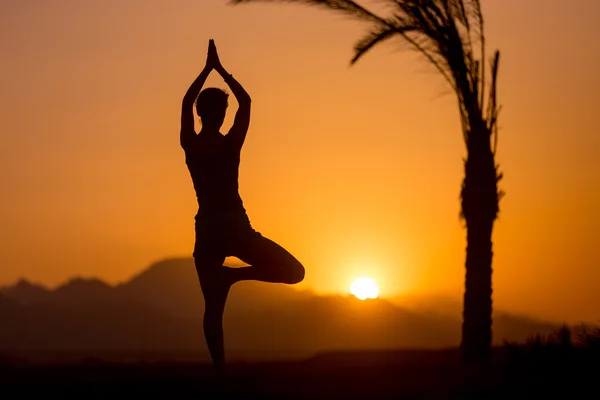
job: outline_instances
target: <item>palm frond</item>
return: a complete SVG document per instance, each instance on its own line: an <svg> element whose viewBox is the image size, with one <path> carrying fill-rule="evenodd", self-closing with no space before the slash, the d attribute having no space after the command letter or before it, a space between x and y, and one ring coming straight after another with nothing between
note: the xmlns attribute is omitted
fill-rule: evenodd
<svg viewBox="0 0 600 400"><path fill-rule="evenodd" d="M363 55L377 44L386 40L401 32L405 33L413 29L412 27L394 28L390 25L383 26L378 26L355 44L354 48L355 52L353 57L351 60L351 64L355 64Z"/></svg>
<svg viewBox="0 0 600 400"><path fill-rule="evenodd" d="M256 2L260 1L263 2L276 2L283 3L281 2L295 3L321 7L332 10L341 12L359 19L381 23L382 21L380 17L365 8L352 0L230 0L230 4L238 4Z"/></svg>
<svg viewBox="0 0 600 400"><path fill-rule="evenodd" d="M497 50L491 63L492 80L490 85L490 89L486 119L490 125L487 126L492 129L495 122L495 118L494 118L497 113L497 93L496 89L497 85L497 79L499 64L499 60L500 54Z"/></svg>
<svg viewBox="0 0 600 400"><path fill-rule="evenodd" d="M494 155L497 149L498 133L498 127L497 120L500 109L497 104L497 84L499 64L500 52L496 51L492 64L492 80L490 88L490 97L488 103L488 110L485 119L487 122L487 127L490 133L493 134L493 140L492 151Z"/></svg>
<svg viewBox="0 0 600 400"><path fill-rule="evenodd" d="M455 16L465 27L468 32L470 32L470 23L465 4L462 0L455 0L450 2L451 6L451 9L455 10Z"/></svg>

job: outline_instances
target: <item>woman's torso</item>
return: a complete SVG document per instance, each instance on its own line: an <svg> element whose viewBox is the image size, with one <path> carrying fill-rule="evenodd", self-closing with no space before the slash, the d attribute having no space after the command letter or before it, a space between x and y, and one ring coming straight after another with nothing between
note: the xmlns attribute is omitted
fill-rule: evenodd
<svg viewBox="0 0 600 400"><path fill-rule="evenodd" d="M240 158L240 152L231 145L226 136L219 133L213 134L199 133L193 143L186 152L186 163L191 176L196 193L199 207L196 219L211 219L226 215L237 214L245 214L243 203L238 191L239 187L238 182Z"/></svg>

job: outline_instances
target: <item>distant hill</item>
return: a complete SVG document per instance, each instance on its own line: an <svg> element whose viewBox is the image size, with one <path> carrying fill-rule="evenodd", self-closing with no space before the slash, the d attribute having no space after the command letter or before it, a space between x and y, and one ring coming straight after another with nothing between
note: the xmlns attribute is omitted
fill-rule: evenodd
<svg viewBox="0 0 600 400"><path fill-rule="evenodd" d="M21 280L11 287L0 288L0 350L56 350L201 351L205 349L202 327L203 299L192 259L170 259L156 263L127 282L117 286L111 286L97 279L74 279L53 290ZM459 345L461 320L452 314L437 313L422 309L407 309L384 299L363 301L347 296L321 296L295 289L291 286L256 282L241 282L232 287L224 319L227 348L241 351L258 352L274 351L307 352L348 349L431 348L455 346ZM494 336L497 343L507 340L523 340L533 333L548 332L555 327L549 324L505 313L495 313Z"/></svg>
<svg viewBox="0 0 600 400"><path fill-rule="evenodd" d="M27 304L41 302L47 298L50 292L48 289L40 285L30 283L30 282L24 279L20 279L15 285L8 287L0 288L0 293L8 297L18 300L22 304Z"/></svg>

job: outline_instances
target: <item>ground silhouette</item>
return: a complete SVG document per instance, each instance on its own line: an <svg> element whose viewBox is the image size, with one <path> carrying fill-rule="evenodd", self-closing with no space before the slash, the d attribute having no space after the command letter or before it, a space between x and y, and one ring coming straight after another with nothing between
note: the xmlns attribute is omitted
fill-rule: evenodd
<svg viewBox="0 0 600 400"><path fill-rule="evenodd" d="M469 367L461 364L459 350L368 351L324 353L304 360L289 362L235 363L230 366L225 376L216 375L211 365L185 362L107 363L89 358L84 363L57 365L22 365L0 368L0 391L3 399L22 398L30 396L46 397L128 395L199 395L203 398L268 399L488 399L538 398L549 395L576 397L593 393L599 368L598 358L581 358L566 359L562 356L544 359L547 368L542 368L535 359L513 359L505 348L494 348L491 364Z"/></svg>

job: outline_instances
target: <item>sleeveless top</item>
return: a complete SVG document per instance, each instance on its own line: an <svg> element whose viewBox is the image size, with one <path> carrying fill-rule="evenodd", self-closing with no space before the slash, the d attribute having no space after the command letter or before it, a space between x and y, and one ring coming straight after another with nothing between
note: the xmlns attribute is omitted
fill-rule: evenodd
<svg viewBox="0 0 600 400"><path fill-rule="evenodd" d="M199 134L192 143L185 149L186 163L192 179L198 202L198 212L196 216L196 220L234 214L246 214L238 189L238 181L240 158L239 149L233 148L226 136L221 135L222 145L220 150L208 156L200 154Z"/></svg>

